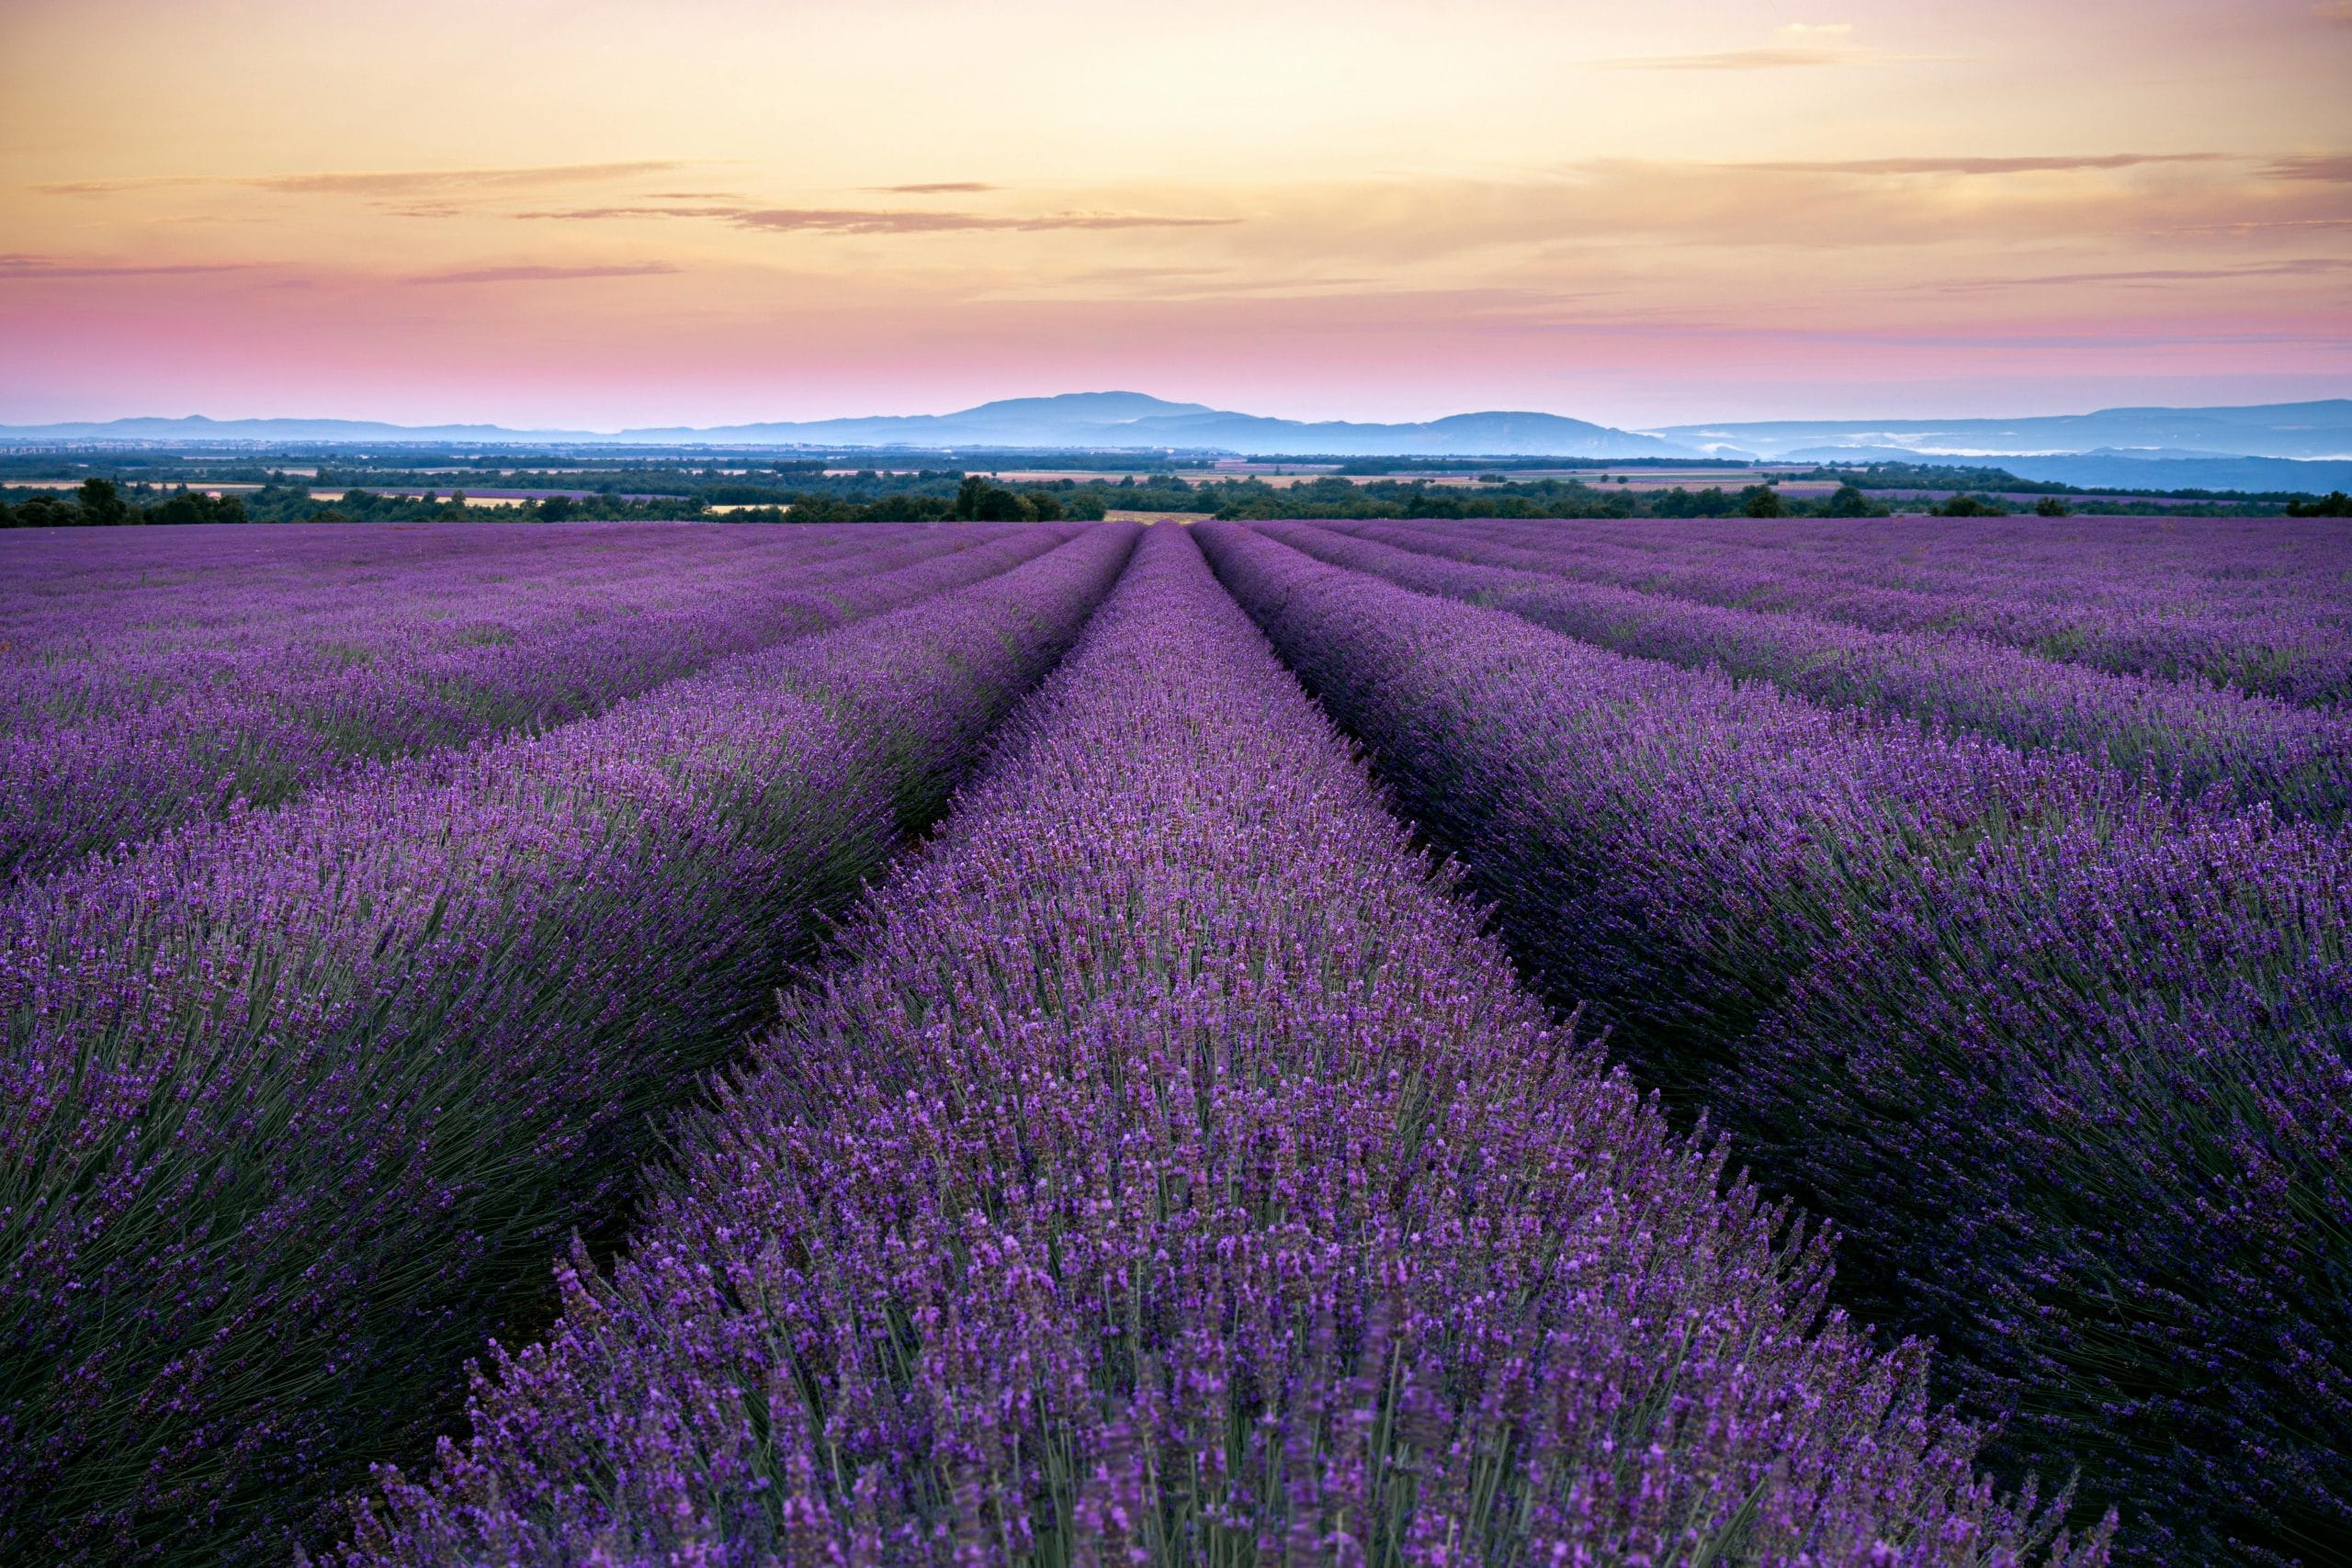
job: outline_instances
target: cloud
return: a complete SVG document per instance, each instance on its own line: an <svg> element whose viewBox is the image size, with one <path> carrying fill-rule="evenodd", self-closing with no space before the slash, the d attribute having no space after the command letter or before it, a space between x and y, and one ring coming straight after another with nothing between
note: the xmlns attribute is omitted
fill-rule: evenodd
<svg viewBox="0 0 2352 1568"><path fill-rule="evenodd" d="M1950 281L1928 286L1939 292L1973 292L2042 286L2135 285L2263 277L2292 277L2324 276L2352 269L2352 257L2310 257L2237 265L2053 274Z"/></svg>
<svg viewBox="0 0 2352 1568"><path fill-rule="evenodd" d="M90 195L186 186L228 186L288 194L353 195L378 197L530 189L627 179L654 173L673 172L687 166L676 160L642 160L594 164L368 172L330 172L251 176L167 175L44 184L32 188L44 195Z"/></svg>
<svg viewBox="0 0 2352 1568"><path fill-rule="evenodd" d="M2352 0L2323 0L2311 7L2311 14L2321 20L2352 26Z"/></svg>
<svg viewBox="0 0 2352 1568"><path fill-rule="evenodd" d="M2161 231L2167 234L2205 236L2221 235L2238 237L2272 231L2352 229L2352 217L2313 217L2269 220L2246 219L2219 223L2175 226Z"/></svg>
<svg viewBox="0 0 2352 1568"><path fill-rule="evenodd" d="M650 262L632 264L571 265L520 265L487 267L412 276L402 280L410 284L436 285L553 281L674 275L682 269L670 263Z"/></svg>
<svg viewBox="0 0 2352 1568"><path fill-rule="evenodd" d="M259 177L234 182L260 188L293 194L336 194L386 196L526 188L619 180L654 173L674 172L684 166L676 161L650 160L631 162L492 168L355 173L325 173Z"/></svg>
<svg viewBox="0 0 2352 1568"><path fill-rule="evenodd" d="M1611 283L1657 263L1657 246L1828 250L1889 255L1909 246L1953 247L1987 257L1962 271L1943 263L1911 267L1906 284L2003 269L2053 270L2075 264L2085 244L2106 239L2134 247L2194 226L2293 225L2309 234L2282 227L2267 253L2221 257L2234 263L2326 251L2343 208L2341 185L2264 180L2248 161L2187 154L2129 153L2005 159L1966 157L1766 164L1666 160L1593 160L1557 169L1545 177L1359 182L1270 186L1207 194L1146 186L1119 194L1142 210L1248 211L1246 226L1197 231L1178 258L1316 273L1385 267L1561 267L1577 276ZM2130 271L2188 259L2121 249L2089 265ZM2002 257L2001 246L2059 246L2065 261L2016 264ZM2083 170L2014 178L2021 170ZM2184 160L2138 168L2143 157Z"/></svg>
<svg viewBox="0 0 2352 1568"><path fill-rule="evenodd" d="M738 206L623 204L604 206L521 211L510 215L517 219L575 221L652 218L731 218L747 209ZM427 216L435 215L419 209L414 215Z"/></svg>
<svg viewBox="0 0 2352 1568"><path fill-rule="evenodd" d="M970 194L994 191L1002 188L989 184L966 181L962 182L935 182L861 187L868 191L883 194L923 195L943 194Z"/></svg>
<svg viewBox="0 0 2352 1568"><path fill-rule="evenodd" d="M1894 158L1816 162L1770 162L1716 165L1722 168L1783 174L1846 175L1991 175L2028 173L2110 170L2148 164L2222 162L2228 155L2207 152L2160 154L2130 153L2075 156Z"/></svg>
<svg viewBox="0 0 2352 1568"><path fill-rule="evenodd" d="M176 264L129 264L53 258L19 254L0 254L0 280L19 279L119 277L211 274L251 269L253 263Z"/></svg>
<svg viewBox="0 0 2352 1568"><path fill-rule="evenodd" d="M861 235L982 231L1112 231L1130 229L1173 229L1230 226L1243 220L1233 217L1190 217L1111 211L1079 211L1027 216L992 216L967 212L880 209L797 209L705 206L618 205L516 213L518 218L572 221L650 218L698 218L722 220L741 228L768 232L805 232Z"/></svg>
<svg viewBox="0 0 2352 1568"><path fill-rule="evenodd" d="M1156 228L1176 229L1230 226L1242 220L1233 217L1184 217L1118 212L1070 212L1026 217L995 217L967 213L895 210L774 209L748 210L731 215L730 220L742 227L769 231L814 231L860 234L989 231L1103 231Z"/></svg>
<svg viewBox="0 0 2352 1568"><path fill-rule="evenodd" d="M754 209L741 210L727 215L738 226L765 231L807 231L855 234L917 233L984 229L1001 226L1003 221L964 213L871 209Z"/></svg>
<svg viewBox="0 0 2352 1568"><path fill-rule="evenodd" d="M2272 178L2352 184L2352 154L2296 155L2278 158L2266 166L2262 173Z"/></svg>
<svg viewBox="0 0 2352 1568"><path fill-rule="evenodd" d="M1685 71L1743 71L1838 66L1866 63L1933 62L1947 57L1890 54L1855 45L1851 23L1815 25L1792 24L1777 28L1770 45L1695 53L1611 58L1592 62L1606 69Z"/></svg>
<svg viewBox="0 0 2352 1568"><path fill-rule="evenodd" d="M1784 46L1754 48L1696 54L1617 58L1594 62L1609 69L1686 71L1740 71L1854 64L1864 57L1849 49Z"/></svg>

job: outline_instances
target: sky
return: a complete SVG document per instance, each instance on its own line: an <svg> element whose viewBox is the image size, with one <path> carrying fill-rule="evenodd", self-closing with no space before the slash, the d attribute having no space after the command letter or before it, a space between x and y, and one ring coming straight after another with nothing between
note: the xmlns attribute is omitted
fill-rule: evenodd
<svg viewBox="0 0 2352 1568"><path fill-rule="evenodd" d="M1297 418L1415 419L1479 409L1535 409L1635 428L1701 420L2025 415L2131 403L2248 403L2352 394L2352 0L1804 0L1800 7L1725 0L1103 4L1100 0L567 1L0 0L0 423L205 412L595 428L947 411L995 397L1117 389Z"/></svg>

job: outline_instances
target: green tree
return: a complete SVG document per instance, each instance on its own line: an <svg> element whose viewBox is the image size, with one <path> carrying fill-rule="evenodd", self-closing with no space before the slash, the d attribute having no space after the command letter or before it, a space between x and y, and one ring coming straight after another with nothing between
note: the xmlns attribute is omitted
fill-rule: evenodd
<svg viewBox="0 0 2352 1568"><path fill-rule="evenodd" d="M144 520L156 525L242 524L250 520L243 499L233 496L217 498L204 492L192 492L183 489L144 513Z"/></svg>
<svg viewBox="0 0 2352 1568"><path fill-rule="evenodd" d="M1029 508L1021 496L1002 487L989 485L984 487L977 503L975 515L977 520L990 522L1018 522L1030 520Z"/></svg>
<svg viewBox="0 0 2352 1568"><path fill-rule="evenodd" d="M1747 487L1741 493L1742 511L1748 518L1779 518L1788 515L1786 506L1778 491L1770 486L1758 484Z"/></svg>
<svg viewBox="0 0 2352 1568"><path fill-rule="evenodd" d="M977 520L981 498L990 487L985 479L977 475L967 475L960 482L956 496L954 514L958 520Z"/></svg>
<svg viewBox="0 0 2352 1568"><path fill-rule="evenodd" d="M2333 491L2327 496L2306 503L2299 501L2289 501L2285 510L2289 515L2300 517L2338 517L2352 516L2352 498L2344 491Z"/></svg>
<svg viewBox="0 0 2352 1568"><path fill-rule="evenodd" d="M537 513L541 521L551 523L563 522L572 517L577 510L577 504L573 497L558 494L541 498L537 505Z"/></svg>
<svg viewBox="0 0 2352 1568"><path fill-rule="evenodd" d="M1825 504L1823 515L1842 518L1856 518L1873 515L1875 510L1863 491L1850 484L1844 484L1833 492Z"/></svg>
<svg viewBox="0 0 2352 1568"><path fill-rule="evenodd" d="M2064 517L2070 514L2070 510L2063 499L2055 495L2044 495L2036 502L2034 511L2036 514L2044 517Z"/></svg>
<svg viewBox="0 0 2352 1568"><path fill-rule="evenodd" d="M94 476L84 480L76 496L87 522L103 525L119 525L130 520L128 508L112 480Z"/></svg>

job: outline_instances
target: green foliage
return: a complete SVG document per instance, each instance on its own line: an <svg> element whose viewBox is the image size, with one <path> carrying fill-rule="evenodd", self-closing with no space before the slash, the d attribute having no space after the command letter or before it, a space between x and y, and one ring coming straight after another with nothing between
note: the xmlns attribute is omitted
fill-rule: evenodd
<svg viewBox="0 0 2352 1568"><path fill-rule="evenodd" d="M243 500L235 496L215 497L203 492L194 492L182 490L158 505L146 509L141 521L161 525L242 524L249 521Z"/></svg>
<svg viewBox="0 0 2352 1568"><path fill-rule="evenodd" d="M1034 491L1023 495L992 483L981 476L975 475L964 477L956 494L953 515L961 520L989 522L1018 522L1058 519L1062 514L1059 503L1046 492Z"/></svg>
<svg viewBox="0 0 2352 1568"><path fill-rule="evenodd" d="M767 506L788 506L795 499L794 492L777 487L746 482L732 482L697 486L693 492L693 499L706 505Z"/></svg>
<svg viewBox="0 0 2352 1568"><path fill-rule="evenodd" d="M115 525L124 522L129 510L112 480L94 476L83 481L78 492L78 502L87 522L101 525Z"/></svg>
<svg viewBox="0 0 2352 1568"><path fill-rule="evenodd" d="M2352 497L2340 490L2311 502L2290 502L2286 506L2287 515L2301 517L2352 517Z"/></svg>
<svg viewBox="0 0 2352 1568"><path fill-rule="evenodd" d="M1824 503L1819 514L1826 517L1851 518L1887 515L1889 510L1883 506L1871 502L1862 491L1850 484L1840 486Z"/></svg>
<svg viewBox="0 0 2352 1568"><path fill-rule="evenodd" d="M909 522L939 521L952 514L952 502L944 499L911 495L895 495L884 497L862 508L863 520L877 522ZM809 503L805 501L799 503L804 508ZM796 514L797 520L808 520Z"/></svg>
<svg viewBox="0 0 2352 1568"><path fill-rule="evenodd" d="M1986 466L1961 466L1939 462L1874 462L1858 467L1822 467L1797 478L1812 479L1833 479L1862 489L1905 489L1996 491L2015 493L2071 493L2076 488L2053 481L2030 481L2002 468Z"/></svg>
<svg viewBox="0 0 2352 1568"><path fill-rule="evenodd" d="M2036 502L2034 508L2035 514L2045 517L2064 517L2070 514L2070 510L2063 499L2055 495L2044 495Z"/></svg>
<svg viewBox="0 0 2352 1568"><path fill-rule="evenodd" d="M1963 493L1954 493L1943 502L1930 510L1930 514L1950 517L1982 517L2008 515L2008 509L1993 499Z"/></svg>
<svg viewBox="0 0 2352 1568"><path fill-rule="evenodd" d="M1790 512L1777 490L1768 485L1747 486L1741 493L1742 513L1750 518L1779 518L1790 515Z"/></svg>

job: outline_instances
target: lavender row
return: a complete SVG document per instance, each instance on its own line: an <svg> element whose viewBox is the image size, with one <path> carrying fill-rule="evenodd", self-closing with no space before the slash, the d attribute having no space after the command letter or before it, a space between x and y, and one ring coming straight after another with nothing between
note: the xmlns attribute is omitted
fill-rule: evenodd
<svg viewBox="0 0 2352 1568"><path fill-rule="evenodd" d="M562 1269L564 1318L476 1383L472 1437L421 1483L390 1472L362 1510L348 1564L1662 1561L1726 1550L1755 1562L2098 1562L2102 1542L2047 1545L2031 1502L2005 1504L1970 1472L1973 1432L1927 1410L1917 1347L1883 1356L1820 1304L1826 1255L1724 1173L1721 1149L1674 1140L1653 1108L1547 1018L1408 846L1363 773L1176 528L1149 533L1130 571L930 851L869 902L833 979L793 1006L744 1078L693 1127L630 1253L605 1277L577 1254Z"/></svg>
<svg viewBox="0 0 2352 1568"><path fill-rule="evenodd" d="M1876 523L1883 548L1905 543L1955 563L1951 574L1887 573L1885 581L1852 581L1848 553L1870 547L1854 531L1825 523L1778 524L1753 532L1771 539L1823 534L1831 543L1815 551L1768 554L1710 529L1635 542L1603 525L1423 524L1433 538L1459 532L1543 552L1544 570L1603 583L1740 608L1797 612L1890 632L1960 631L2048 658L2120 673L2217 683L2286 701L2326 705L2352 699L2352 625L2346 618L2344 585L2352 567L2352 541L2340 527L2311 551L2319 564L2284 582L2265 571L2259 545L2205 519L2167 523L2188 545L2168 560L2149 554L2107 570L2083 569L2066 553L2033 557L2032 570L2000 581L2003 555L2018 548L2015 525L1903 519ZM2241 595L2214 591L2240 579L2257 592Z"/></svg>
<svg viewBox="0 0 2352 1568"><path fill-rule="evenodd" d="M85 660L23 662L25 706L40 710L0 741L0 874L39 875L89 852L147 837L175 823L288 800L370 760L412 754L574 719L729 655L867 615L984 566L954 558L977 538L934 530L895 536L674 559L645 578L621 582L590 566L577 581L534 592L522 613L468 592L442 596L439 620L417 614L431 580L327 618L280 618L267 597L244 605L234 637L192 649L121 623ZM99 670L102 694L62 679L61 672ZM335 588L345 602L378 591L347 581ZM66 716L48 717L71 691Z"/></svg>
<svg viewBox="0 0 2352 1568"><path fill-rule="evenodd" d="M2249 624L2277 614L2282 605L2342 632L2352 628L2342 602L2343 573L2352 567L2352 539L2337 523L2285 519L1929 519L1816 521L1767 529L1707 520L1664 536L1606 521L1578 536L1615 550L1657 552L1828 581L1951 599L2006 600L2097 612L2107 620L2155 616Z"/></svg>
<svg viewBox="0 0 2352 1568"><path fill-rule="evenodd" d="M647 1114L677 1100L755 1021L822 911L878 867L1001 716L1066 647L1131 549L1132 529L1036 532L968 552L1012 570L815 640L744 655L550 734L413 761L239 824L190 829L22 889L0 912L0 1557L73 1561L269 1557L368 1461L407 1451L441 1418L458 1367L487 1333L544 1309L544 1263L568 1233L612 1224L647 1145Z"/></svg>
<svg viewBox="0 0 2352 1568"><path fill-rule="evenodd" d="M748 579L767 579L916 536L918 530L647 527L519 529L476 525L431 525L415 531L388 527L379 556L324 536L354 530L300 526L266 530L282 553L255 559L207 528L88 530L73 572L50 558L69 552L19 551L7 566L32 566L0 591L0 733L110 718L208 683L272 678L277 664L314 665L313 679L366 660L377 650L455 650L531 636L544 628L610 618ZM146 536L179 536L166 548Z"/></svg>
<svg viewBox="0 0 2352 1568"><path fill-rule="evenodd" d="M472 611L512 621L594 583L656 583L702 570L737 574L762 562L810 561L847 553L886 531L631 525L518 528L504 525L425 524L356 530L338 525L88 529L1 536L0 639L7 644L0 728L14 728L30 710L104 711L124 693L135 699L153 682L175 679L169 667L119 676L114 661L153 648L201 660L281 628L328 638L343 631L371 639L401 620L445 618Z"/></svg>
<svg viewBox="0 0 2352 1568"><path fill-rule="evenodd" d="M1767 1182L1839 1224L1842 1283L1899 1327L1939 1337L1945 1371L1973 1405L2008 1417L1996 1458L2083 1471L2089 1494L2125 1505L2125 1540L2153 1562L2308 1556L2352 1529L2352 848L2334 831L2150 798L2075 758L2016 751L1588 647L1501 613L1415 594L1226 525L1198 529L1219 572L1434 835L1467 861L1521 958L1555 996L1589 1001L1639 1075L1728 1128Z"/></svg>
<svg viewBox="0 0 2352 1568"><path fill-rule="evenodd" d="M1809 519L1792 528L1756 529L1741 521L1701 520L1666 535L1604 519L1590 536L1629 547L1697 550L1718 558L1797 562L1809 573L1855 582L1965 594L1975 591L2050 598L2054 583L2103 606L2155 607L2179 600L2234 616L2278 597L2327 599L2352 555L2352 542L2338 523L2282 518L2030 517L1952 519L1928 516L1899 519Z"/></svg>
<svg viewBox="0 0 2352 1568"><path fill-rule="evenodd" d="M1815 702L1889 712L1928 725L1976 731L2019 749L2073 750L2161 788L2199 795L2215 790L2242 805L2263 800L2285 816L2338 822L2352 807L2352 718L2203 684L2184 684L2056 663L1972 637L1873 632L1796 614L1760 614L1593 584L1517 568L1529 552L1473 541L1376 530L1341 534L1305 525L1279 525L1264 531L1324 561L1375 574L1413 591L1491 605L1565 635L1625 654L1771 682ZM1418 548L1384 542L1405 537Z"/></svg>

